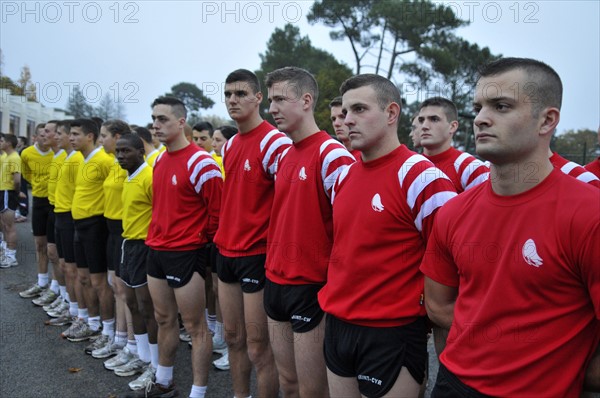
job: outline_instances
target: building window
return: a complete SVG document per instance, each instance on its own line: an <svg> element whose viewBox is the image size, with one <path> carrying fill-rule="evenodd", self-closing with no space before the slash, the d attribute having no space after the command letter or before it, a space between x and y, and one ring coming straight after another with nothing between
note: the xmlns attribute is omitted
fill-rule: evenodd
<svg viewBox="0 0 600 398"><path fill-rule="evenodd" d="M20 117L14 115L10 115L9 129L9 133L16 135L14 136L19 136L20 132Z"/></svg>
<svg viewBox="0 0 600 398"><path fill-rule="evenodd" d="M28 119L27 122L27 130L26 135L28 139L29 141L34 134L35 136L35 132L36 122L32 120Z"/></svg>

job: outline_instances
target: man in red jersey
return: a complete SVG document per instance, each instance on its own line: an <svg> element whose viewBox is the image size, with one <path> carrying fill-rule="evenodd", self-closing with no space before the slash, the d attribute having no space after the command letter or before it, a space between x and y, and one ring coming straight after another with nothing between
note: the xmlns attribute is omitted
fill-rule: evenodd
<svg viewBox="0 0 600 398"><path fill-rule="evenodd" d="M344 124L344 120L345 116L342 110L342 97L338 96L332 100L329 104L330 112L330 116L336 137L344 146L355 158L358 161L360 158L360 152L352 149L350 140L348 136L348 127Z"/></svg>
<svg viewBox="0 0 600 398"><path fill-rule="evenodd" d="M281 157L278 163L273 206L269 228L264 299L265 308L270 322L269 331L283 395L287 397L329 397L325 362L323 355L324 314L318 303L317 294L325 282L332 241L332 227L331 190L338 175L355 160L344 146L319 129L314 118L314 109L318 96L317 82L308 71L295 67L286 67L267 73L266 82L268 89L269 110L279 129L290 137L294 143Z"/></svg>
<svg viewBox="0 0 600 398"><path fill-rule="evenodd" d="M424 101L420 106L418 120L420 124L419 141L423 149L423 155L431 161L451 179L459 193L475 186L486 180L489 176L489 170L487 166L473 156L457 149L452 146L452 139L458 128L458 116L456 107L452 101L441 97L433 97Z"/></svg>
<svg viewBox="0 0 600 398"><path fill-rule="evenodd" d="M229 115L237 124L239 132L227 141L222 151L224 169L227 177L224 183L221 221L214 241L219 251L217 266L219 281L218 293L222 312L235 398L247 398L250 394L250 376L252 365L256 368L258 396L268 398L278 396L278 377L267 329L267 318L263 303L263 291L265 280L265 262L267 246L267 233L273 201L274 183L273 178L281 153L290 146L291 140L260 117L259 110L262 95L257 77L251 71L240 69L228 74L225 83L225 101Z"/></svg>
<svg viewBox="0 0 600 398"><path fill-rule="evenodd" d="M149 391L144 390L135 392L132 396L164 397L177 396L173 380L173 367L179 338L178 311L181 315L184 324L192 339L192 355L193 385L189 397L203 398L205 395L212 352L212 341L205 318L205 282L208 251L206 244L211 242L218 227L222 186L222 179L219 167L207 152L195 145L191 145L184 134L186 111L184 104L180 100L170 97L159 97L152 103L152 117L157 137L167 148L156 161L153 172L152 218L146 242L150 249L147 262L148 285L154 306L158 330L159 359L154 383Z"/></svg>
<svg viewBox="0 0 600 398"><path fill-rule="evenodd" d="M600 188L600 178L593 173L582 166L565 158L561 156L556 152L552 152L549 147L548 154L550 161L555 168L560 169L564 173L570 176L575 178L580 181L591 185Z"/></svg>
<svg viewBox="0 0 600 398"><path fill-rule="evenodd" d="M532 59L504 58L486 65L477 84L474 101L476 150L478 155L491 162L490 179L452 200L439 211L421 268L425 275L425 297L429 317L439 325L450 330L446 348L440 356L440 369L432 397L534 396L555 397L579 397L585 381L600 381L600 367L587 367L600 339L600 244L600 213L596 211L600 198L600 192L587 184L581 184L554 167L547 157L550 140L560 118L562 83L557 73L548 65Z"/></svg>
<svg viewBox="0 0 600 398"><path fill-rule="evenodd" d="M600 155L599 157L595 159L589 163L584 166L586 170L592 173L597 177L600 179ZM598 141L598 147L600 150L600 128L599 126L597 135Z"/></svg>
<svg viewBox="0 0 600 398"><path fill-rule="evenodd" d="M378 75L365 74L352 77L342 84L343 109L352 147L362 152L362 160L343 170L333 188L333 245L328 268L326 283L318 295L320 305L327 314L324 351L331 397L377 397L388 396L417 397L424 378L427 359L425 311L423 300L423 276L418 270L437 209L457 194L450 179L425 158L411 151L398 141L397 128L401 111L399 90L392 82Z"/></svg>

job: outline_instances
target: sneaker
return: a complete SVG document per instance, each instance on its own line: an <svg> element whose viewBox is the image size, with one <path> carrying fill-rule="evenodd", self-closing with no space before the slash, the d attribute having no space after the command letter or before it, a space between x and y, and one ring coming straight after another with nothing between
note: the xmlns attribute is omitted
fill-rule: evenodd
<svg viewBox="0 0 600 398"><path fill-rule="evenodd" d="M44 311L49 312L53 310L64 301L61 297L57 297L51 304L45 305L43 307Z"/></svg>
<svg viewBox="0 0 600 398"><path fill-rule="evenodd" d="M216 369L226 371L224 370L229 370L230 368L228 357L228 352L226 352L222 357L214 361L213 360L213 365Z"/></svg>
<svg viewBox="0 0 600 398"><path fill-rule="evenodd" d="M7 257L1 256L4 258L3 259L0 263L0 268L7 268L14 267L18 266L18 261L13 257Z"/></svg>
<svg viewBox="0 0 600 398"><path fill-rule="evenodd" d="M223 355L227 352L227 346L226 342L222 339L217 337L218 336L213 336L212 340L213 342L213 353L215 353Z"/></svg>
<svg viewBox="0 0 600 398"><path fill-rule="evenodd" d="M119 345L114 343L109 343L100 348L93 350L91 354L93 358L102 359L110 357L118 354L124 347L123 345Z"/></svg>
<svg viewBox="0 0 600 398"><path fill-rule="evenodd" d="M67 312L62 316L58 317L45 321L45 324L49 326L61 326L68 325L76 321L76 317L71 317L67 310Z"/></svg>
<svg viewBox="0 0 600 398"><path fill-rule="evenodd" d="M180 341L185 342L191 342L191 337L187 331L186 332L185 328L181 328L180 331L179 337Z"/></svg>
<svg viewBox="0 0 600 398"><path fill-rule="evenodd" d="M101 330L99 329L95 331L91 329L87 323L83 322L79 323L80 327L73 331L67 338L70 342L79 342L97 338L101 335Z"/></svg>
<svg viewBox="0 0 600 398"><path fill-rule="evenodd" d="M38 306L42 306L50 304L55 301L58 296L57 294L50 289L47 289L46 291L37 298L33 300L32 299L32 303Z"/></svg>
<svg viewBox="0 0 600 398"><path fill-rule="evenodd" d="M174 382L167 386L162 385L152 382L144 389L136 391L132 391L117 395L118 398L173 398L179 396L179 392L175 387Z"/></svg>
<svg viewBox="0 0 600 398"><path fill-rule="evenodd" d="M156 370L150 363L146 368L142 374L136 379L132 381L128 384L131 390L135 391L145 389L154 382Z"/></svg>
<svg viewBox="0 0 600 398"><path fill-rule="evenodd" d="M19 296L23 298L33 298L38 296L42 294L46 289L46 287L42 287L40 286L36 283L26 290L19 293Z"/></svg>
<svg viewBox="0 0 600 398"><path fill-rule="evenodd" d="M136 358L138 358L136 354L131 353L127 347L125 347L114 357L104 362L104 367L109 370L113 370L118 367L123 365Z"/></svg>
<svg viewBox="0 0 600 398"><path fill-rule="evenodd" d="M65 302L64 302L58 306L53 310L47 312L47 315L54 318L62 316L65 312L69 312L69 306L70 305Z"/></svg>
<svg viewBox="0 0 600 398"><path fill-rule="evenodd" d="M84 352L89 355L91 355L93 351L94 351L105 346L106 345L111 343L109 336L104 334L102 334L90 344L84 348Z"/></svg>
<svg viewBox="0 0 600 398"><path fill-rule="evenodd" d="M143 373L145 369L150 365L137 357L136 358L121 366L115 368L114 371L115 375L123 377L132 376L139 373Z"/></svg>
<svg viewBox="0 0 600 398"><path fill-rule="evenodd" d="M76 318L71 324L71 326L67 329L61 333L61 337L64 338L68 338L74 331L80 327L80 324L84 322L81 318Z"/></svg>

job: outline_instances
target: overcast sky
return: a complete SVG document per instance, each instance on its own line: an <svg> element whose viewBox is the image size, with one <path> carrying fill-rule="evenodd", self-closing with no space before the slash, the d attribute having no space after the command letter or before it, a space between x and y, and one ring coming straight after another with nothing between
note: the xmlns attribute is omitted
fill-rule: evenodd
<svg viewBox="0 0 600 398"><path fill-rule="evenodd" d="M41 102L47 106L64 108L72 86L78 84L90 102L98 101L106 92L121 98L129 123L143 124L150 121L150 104L155 97L168 92L171 86L182 81L195 83L216 102L215 106L203 113L227 116L222 96L223 81L229 72L238 68L257 69L260 64L259 53L264 53L266 44L274 29L289 22L299 26L302 36L309 35L313 45L333 53L336 58L354 68L354 61L348 41L330 41L328 28L322 25L309 25L305 18L313 1L86 1L26 2L1 0L0 46L4 60L3 73L17 81L23 64L29 65ZM482 46L487 46L496 54L537 58L554 67L561 76L564 86L563 106L559 130L586 128L596 130L600 122L600 2L593 0L580 1L447 1L460 18L471 21L469 26L458 30L459 35ZM406 93L408 102L425 99L426 93Z"/></svg>

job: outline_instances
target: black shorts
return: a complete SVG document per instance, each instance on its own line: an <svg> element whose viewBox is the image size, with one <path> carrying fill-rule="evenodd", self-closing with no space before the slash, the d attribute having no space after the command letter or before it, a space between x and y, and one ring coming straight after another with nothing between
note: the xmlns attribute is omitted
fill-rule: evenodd
<svg viewBox="0 0 600 398"><path fill-rule="evenodd" d="M217 273L217 258L218 250L215 244L211 244L207 246L209 251L208 254L208 266L210 267L211 273Z"/></svg>
<svg viewBox="0 0 600 398"><path fill-rule="evenodd" d="M181 251L161 251L150 248L147 258L147 275L159 279L166 279L170 288L177 288L185 286L191 279L194 272L198 272L204 279L206 276L206 267L208 254L207 249L204 247L195 250Z"/></svg>
<svg viewBox="0 0 600 398"><path fill-rule="evenodd" d="M14 190L0 190L0 213L8 210L15 211L18 207L18 197L19 193Z"/></svg>
<svg viewBox="0 0 600 398"><path fill-rule="evenodd" d="M55 227L55 221L54 206L51 205L50 211L48 212L47 223L46 232L47 230L47 243L56 244Z"/></svg>
<svg viewBox="0 0 600 398"><path fill-rule="evenodd" d="M144 240L124 240L122 247L122 258L121 263L118 267L121 279L128 287L135 288L143 286L147 284L147 260L149 249Z"/></svg>
<svg viewBox="0 0 600 398"><path fill-rule="evenodd" d="M48 231L47 231L49 212L51 211L52 207L49 202L47 197L35 197L35 195L32 199L32 228L34 236L47 236Z"/></svg>
<svg viewBox="0 0 600 398"><path fill-rule="evenodd" d="M440 362L436 383L431 394L431 398L485 398L490 396L482 394L463 383L442 364Z"/></svg>
<svg viewBox="0 0 600 398"><path fill-rule="evenodd" d="M71 212L67 212L63 213L54 213L55 221L55 235L58 254L59 258L63 258L66 263L75 263L74 238L74 224Z"/></svg>
<svg viewBox="0 0 600 398"><path fill-rule="evenodd" d="M75 232L74 244L76 261L78 268L88 268L91 274L103 273L107 273L106 246L108 233L104 216L94 216L78 220L74 220Z"/></svg>
<svg viewBox="0 0 600 398"><path fill-rule="evenodd" d="M265 284L265 266L266 254L240 257L227 257L217 253L217 255L217 270L219 279L226 283L240 283L243 293L252 293L257 292L263 289Z"/></svg>
<svg viewBox="0 0 600 398"><path fill-rule="evenodd" d="M324 313L319 305L317 295L323 285L282 285L272 282L267 278L265 283L264 296L264 306L267 314L270 318L280 322L291 322L293 332L298 333L305 333L317 327L323 318Z"/></svg>
<svg viewBox="0 0 600 398"><path fill-rule="evenodd" d="M335 374L342 377L357 377L360 393L368 397L380 397L386 394L395 384L402 367L406 367L412 376L419 384L423 382L428 359L425 321L423 317L410 324L398 327L375 328L351 324L343 321L329 314L326 319L324 354L327 368Z"/></svg>
<svg viewBox="0 0 600 398"><path fill-rule="evenodd" d="M115 271L115 274L120 277L119 265L121 261L121 249L123 240L122 235L123 231L122 220L118 220L106 219L108 234L106 249L107 266L109 271Z"/></svg>

